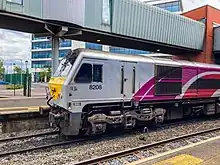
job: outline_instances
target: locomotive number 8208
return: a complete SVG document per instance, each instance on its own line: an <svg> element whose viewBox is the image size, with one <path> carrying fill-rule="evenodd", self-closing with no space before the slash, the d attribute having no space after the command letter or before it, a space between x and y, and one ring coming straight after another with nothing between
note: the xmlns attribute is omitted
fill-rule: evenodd
<svg viewBox="0 0 220 165"><path fill-rule="evenodd" d="M102 85L89 85L89 89L92 90L101 90L102 89Z"/></svg>

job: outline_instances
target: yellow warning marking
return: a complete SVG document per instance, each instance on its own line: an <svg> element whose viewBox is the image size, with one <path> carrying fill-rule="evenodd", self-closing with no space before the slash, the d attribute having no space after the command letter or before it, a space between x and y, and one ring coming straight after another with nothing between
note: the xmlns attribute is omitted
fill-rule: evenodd
<svg viewBox="0 0 220 165"><path fill-rule="evenodd" d="M44 105L45 106L36 106L22 107L10 107L0 108L0 112L3 111L12 111L25 110L23 111L28 110L39 110L39 107L48 107Z"/></svg>
<svg viewBox="0 0 220 165"><path fill-rule="evenodd" d="M201 163L202 161L203 163L203 160L190 155L185 154L181 154L181 155L176 156L172 158L166 160L153 164L154 165L197 165Z"/></svg>
<svg viewBox="0 0 220 165"><path fill-rule="evenodd" d="M53 99L56 100L59 98L62 90L63 85L65 81L65 77L52 77L49 82L48 85L49 83L49 88L51 96L53 96Z"/></svg>
<svg viewBox="0 0 220 165"><path fill-rule="evenodd" d="M29 107L14 107L0 108L0 115L13 114L29 113L30 112L39 112L39 107L48 107L46 106L31 106Z"/></svg>

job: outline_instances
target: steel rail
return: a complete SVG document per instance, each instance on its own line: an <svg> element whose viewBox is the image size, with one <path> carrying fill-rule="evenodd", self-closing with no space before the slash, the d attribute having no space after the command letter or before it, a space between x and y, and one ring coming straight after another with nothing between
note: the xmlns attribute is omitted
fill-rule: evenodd
<svg viewBox="0 0 220 165"><path fill-rule="evenodd" d="M207 129L209 130L200 131L195 133L188 134L181 136L176 137L167 139L165 140L160 141L149 144L148 144L133 148L109 154L94 158L86 160L79 162L74 163L71 165L77 165L94 164L98 164L100 162L106 161L112 158L120 157L126 155L134 153L134 152L144 150L150 147L156 147L154 146L165 144L174 141L183 139L188 138L199 135L216 131L220 130L220 127L216 127L218 128Z"/></svg>
<svg viewBox="0 0 220 165"><path fill-rule="evenodd" d="M37 150L50 148L60 146L66 145L74 143L83 142L89 140L87 139L76 139L78 140L73 140L61 142L50 144L42 145L34 147L23 149L17 150L6 152L4 152L0 153L0 157L8 156L11 155L16 154L20 154L28 152Z"/></svg>
<svg viewBox="0 0 220 165"><path fill-rule="evenodd" d="M74 165L88 164L92 164L98 162L96 161L100 162L101 160L105 160L118 156L133 152L139 150L158 145L169 142L175 140L183 139L184 138L202 134L207 133L214 131L220 130L220 127L217 127L217 128L205 130L206 131L202 131L195 133L189 134L182 136L181 136L160 141L134 148L117 152L92 159L91 159L76 163ZM74 143L83 142L91 140L96 140L97 138L97 136L93 137L92 135L92 137L88 137L84 138L71 140L67 141L50 144L43 145L30 148L23 149L0 153L0 157L2 157L14 154L21 154L27 152L43 149L50 148L58 146L66 145ZM0 142L4 142L12 140L29 138L34 137L36 137L36 135L28 135L26 136L16 137L4 139L0 139ZM172 126L172 125L176 124L175 122L173 123L172 123L161 125L161 127L168 126ZM49 135L47 134L49 133L39 133L41 134L37 134L37 136ZM180 122L176 122L179 123L180 124L184 124L188 122L187 121ZM57 131L53 131L55 132L51 132L51 134L55 134L59 132ZM196 120L190 120L189 122L194 121ZM112 133L113 136L115 136L115 133ZM105 137L106 136L101 136L101 137ZM161 128L160 127L156 127L159 128ZM107 136L108 138L109 136L109 135Z"/></svg>
<svg viewBox="0 0 220 165"><path fill-rule="evenodd" d="M52 132L48 132L35 134L22 136L12 137L1 139L0 138L0 143L11 141L16 140L20 140L28 138L38 137L48 135L52 135L59 134L59 131L50 131Z"/></svg>

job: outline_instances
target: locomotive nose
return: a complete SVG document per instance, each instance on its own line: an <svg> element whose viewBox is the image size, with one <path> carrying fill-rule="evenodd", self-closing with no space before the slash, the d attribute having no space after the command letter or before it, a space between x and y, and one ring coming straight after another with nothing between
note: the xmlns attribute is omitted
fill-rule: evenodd
<svg viewBox="0 0 220 165"><path fill-rule="evenodd" d="M63 84L64 84L65 78L61 77L52 77L50 80L48 86L49 84L49 90L52 97L53 95L53 99L56 100L60 97L61 92Z"/></svg>

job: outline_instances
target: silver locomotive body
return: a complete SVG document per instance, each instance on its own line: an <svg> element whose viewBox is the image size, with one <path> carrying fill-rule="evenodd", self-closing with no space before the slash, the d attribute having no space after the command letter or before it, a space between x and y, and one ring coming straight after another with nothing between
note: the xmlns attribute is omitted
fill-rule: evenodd
<svg viewBox="0 0 220 165"><path fill-rule="evenodd" d="M186 98L185 84L181 84L185 81L184 72L185 66L194 68L196 63L184 62L180 62L169 59L160 59L141 56L114 54L106 52L86 50L87 49L78 49L68 53L61 62L56 72L49 82L50 95L53 97L50 103L52 107L49 117L51 125L58 126L63 135L95 134L105 132L108 126L115 127L132 128L140 123L144 123L151 121L158 123L168 120L182 118L183 116L193 114L194 109L199 109L199 113L212 114L219 113L218 100L219 95L214 95L206 98L212 97L214 102L205 104L201 104L201 98L199 103L193 103L193 107L189 106L183 106L185 101L190 102L191 98L195 101L192 96ZM165 66L172 70L168 73L167 79L161 78L161 70L161 66ZM170 89L170 83L173 84ZM173 76L169 75L173 72ZM215 66L220 71L219 67ZM212 67L207 65L208 68ZM168 68L162 68L165 70Z"/></svg>

